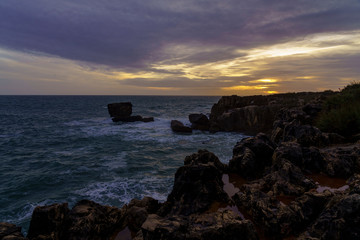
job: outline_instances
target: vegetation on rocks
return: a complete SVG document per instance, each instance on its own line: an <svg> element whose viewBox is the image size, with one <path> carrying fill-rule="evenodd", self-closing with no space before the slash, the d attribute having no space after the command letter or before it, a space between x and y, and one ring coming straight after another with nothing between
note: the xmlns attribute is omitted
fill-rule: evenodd
<svg viewBox="0 0 360 240"><path fill-rule="evenodd" d="M322 112L320 114L316 124L322 131L329 132L334 132L344 136L345 137L350 137L359 133L360 133L360 82L355 82L350 84L343 89L337 94L330 97L324 103Z"/></svg>

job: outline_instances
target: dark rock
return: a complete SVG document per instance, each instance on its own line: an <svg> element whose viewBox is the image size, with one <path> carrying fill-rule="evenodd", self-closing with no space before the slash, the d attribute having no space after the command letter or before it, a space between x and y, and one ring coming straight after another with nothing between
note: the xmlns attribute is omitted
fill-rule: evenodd
<svg viewBox="0 0 360 240"><path fill-rule="evenodd" d="M254 225L249 220L241 220L230 211L225 211L221 212L218 212L202 214L201 215L195 214L188 217L174 216L163 218L156 215L150 215L142 227L143 238L147 240L166 240L171 239L178 240L182 239L203 240L223 240L258 239Z"/></svg>
<svg viewBox="0 0 360 240"><path fill-rule="evenodd" d="M195 165L211 163L218 169L222 171L227 167L222 163L220 161L216 155L206 150L198 150L198 153L195 153L189 156L186 156L184 161L184 165Z"/></svg>
<svg viewBox="0 0 360 240"><path fill-rule="evenodd" d="M322 107L320 103L316 103L312 102L314 103L310 103L304 106L302 109L307 115L309 115L313 118L317 117L317 116L320 112L322 109Z"/></svg>
<svg viewBox="0 0 360 240"><path fill-rule="evenodd" d="M152 117L144 117L144 119L143 117L141 121L146 122L153 122L154 120L154 118Z"/></svg>
<svg viewBox="0 0 360 240"><path fill-rule="evenodd" d="M210 122L207 116L203 114L190 114L189 117L189 121L193 124L190 126L194 129L208 131L210 127Z"/></svg>
<svg viewBox="0 0 360 240"><path fill-rule="evenodd" d="M120 209L113 207L107 206L103 206L94 202L87 200L82 200L75 205L72 209L70 213L70 225L67 238L63 239L102 239L109 239L121 226L123 219L122 213Z"/></svg>
<svg viewBox="0 0 360 240"><path fill-rule="evenodd" d="M331 198L333 194L327 191L323 193L311 192L306 193L302 196L297 198L293 201L287 206L282 206L277 213L277 221L281 228L280 235L284 236L289 235L297 235L305 230L307 226L316 220L320 214L324 209L327 203Z"/></svg>
<svg viewBox="0 0 360 240"><path fill-rule="evenodd" d="M197 157L193 155L189 157L185 160L188 164L179 168L175 175L175 179L173 188L162 208L160 210L159 215L174 214L189 215L193 213L201 213L209 209L211 205L214 201L223 202L228 202L229 200L228 195L223 191L222 171L215 166L216 159L212 162L204 164L200 162L204 159L214 158L210 154L203 152Z"/></svg>
<svg viewBox="0 0 360 240"><path fill-rule="evenodd" d="M355 145L349 145L351 146L336 147L328 148L321 151L323 157L327 164L325 171L329 176L335 177L346 178L350 177L353 173L360 173L360 150L359 146Z"/></svg>
<svg viewBox="0 0 360 240"><path fill-rule="evenodd" d="M16 225L4 222L0 222L0 240L24 240L26 239L21 232L21 227L16 226Z"/></svg>
<svg viewBox="0 0 360 240"><path fill-rule="evenodd" d="M47 206L39 206L34 209L32 216L28 233L27 237L30 239L51 239L58 240L65 239L66 234L69 223L69 211L67 202L62 204L55 204Z"/></svg>
<svg viewBox="0 0 360 240"><path fill-rule="evenodd" d="M281 142L285 142L290 141L297 142L302 146L306 147L313 146L319 147L323 146L327 146L329 144L328 140L321 131L317 128L313 126L309 125L303 125L297 120L293 120L292 122L285 124L285 126L283 132L283 136L281 140Z"/></svg>
<svg viewBox="0 0 360 240"><path fill-rule="evenodd" d="M246 178L251 179L258 177L262 175L265 167L270 166L272 161L271 158L275 149L275 145L264 133L260 133L254 137L246 138L237 143L233 150L233 157L229 163L229 171L234 172Z"/></svg>
<svg viewBox="0 0 360 240"><path fill-rule="evenodd" d="M190 114L189 116L189 120L192 124L193 123L201 125L207 125L209 124L209 120L207 116L203 114Z"/></svg>
<svg viewBox="0 0 360 240"><path fill-rule="evenodd" d="M325 169L326 163L318 148L312 147L301 147L300 143L292 142L283 142L275 151L273 157L273 163L280 159L285 159L289 161L293 164L305 171L310 173L314 173L322 171Z"/></svg>
<svg viewBox="0 0 360 240"><path fill-rule="evenodd" d="M172 120L171 123L171 128L174 132L187 133L191 133L192 131L193 130L189 127L183 126L185 125L181 122L176 120Z"/></svg>
<svg viewBox="0 0 360 240"><path fill-rule="evenodd" d="M158 200L154 199L150 197L144 197L144 198L140 200L136 199L132 199L128 205L127 204L128 208L130 208L135 206L138 207L143 208L150 214L156 213L160 207L161 205Z"/></svg>
<svg viewBox="0 0 360 240"><path fill-rule="evenodd" d="M244 185L242 191L234 195L233 199L240 210L241 209L245 211L250 215L255 224L261 226L266 235L278 235L280 232L280 226L276 220L276 217L280 207L278 201L261 191L253 188L249 186Z"/></svg>
<svg viewBox="0 0 360 240"><path fill-rule="evenodd" d="M264 182L262 189L266 189L273 192L276 195L286 195L299 196L303 194L311 189L315 188L315 184L312 180L308 178L302 173L301 169L294 165L286 159L277 159L276 163L272 167L271 172L263 178Z"/></svg>
<svg viewBox="0 0 360 240"><path fill-rule="evenodd" d="M233 131L242 132L248 134L255 134L259 132L267 132L271 130L275 118L276 112L281 108L277 105L259 106L251 105L253 106L244 106L246 107L232 109L225 112L216 119L217 126L219 126L221 130L226 131Z"/></svg>
<svg viewBox="0 0 360 240"><path fill-rule="evenodd" d="M143 118L141 116L137 115L135 116L120 117L116 117L112 118L112 121L115 122L130 122L143 121Z"/></svg>
<svg viewBox="0 0 360 240"><path fill-rule="evenodd" d="M316 221L301 238L302 239L306 238L306 236L314 238L329 239L359 239L360 233L360 194L351 194L344 196L340 195L334 198L326 205L324 210Z"/></svg>
<svg viewBox="0 0 360 240"><path fill-rule="evenodd" d="M132 113L132 106L131 102L122 102L120 103L114 103L108 104L108 111L111 117L129 117Z"/></svg>

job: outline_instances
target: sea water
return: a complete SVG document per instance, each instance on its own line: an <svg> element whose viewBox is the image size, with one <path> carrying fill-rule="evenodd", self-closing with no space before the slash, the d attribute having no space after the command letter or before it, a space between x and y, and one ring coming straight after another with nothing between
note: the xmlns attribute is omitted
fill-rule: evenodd
<svg viewBox="0 0 360 240"><path fill-rule="evenodd" d="M28 228L32 212L36 206L57 203L68 202L71 208L80 199L89 199L102 204L121 207L132 199L150 196L161 201L165 201L173 186L175 172L183 163L184 158L200 149L207 149L213 152L226 164L231 159L233 146L245 136L239 133L228 133L220 132L213 134L201 131L195 131L191 134L176 134L171 131L170 120L177 119L189 125L188 114L199 113L209 114L213 104L217 102L219 97L142 96L0 96L0 221L10 222L22 226L25 233ZM107 103L130 101L133 105L133 115L151 116L155 118L154 122L113 123L107 111Z"/></svg>

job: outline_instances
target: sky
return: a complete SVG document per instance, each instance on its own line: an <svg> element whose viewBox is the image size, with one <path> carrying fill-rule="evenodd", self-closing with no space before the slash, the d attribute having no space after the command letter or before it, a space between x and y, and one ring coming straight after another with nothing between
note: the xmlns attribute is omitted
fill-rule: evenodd
<svg viewBox="0 0 360 240"><path fill-rule="evenodd" d="M7 95L133 95L247 95L307 91L338 90L352 82L360 80L360 0L161 0L30 0L0 0L0 95Z"/></svg>

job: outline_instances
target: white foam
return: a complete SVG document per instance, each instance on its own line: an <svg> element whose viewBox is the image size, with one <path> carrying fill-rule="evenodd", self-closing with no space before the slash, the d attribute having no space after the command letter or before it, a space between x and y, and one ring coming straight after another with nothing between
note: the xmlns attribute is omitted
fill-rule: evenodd
<svg viewBox="0 0 360 240"><path fill-rule="evenodd" d="M140 179L138 178L117 178L111 181L107 182L101 182L93 183L74 193L79 195L83 198L89 199L104 204L112 205L112 203L119 205L125 204L129 202L134 198L142 198L146 196L149 196L160 201L165 201L172 185L172 178L160 178L146 176Z"/></svg>

